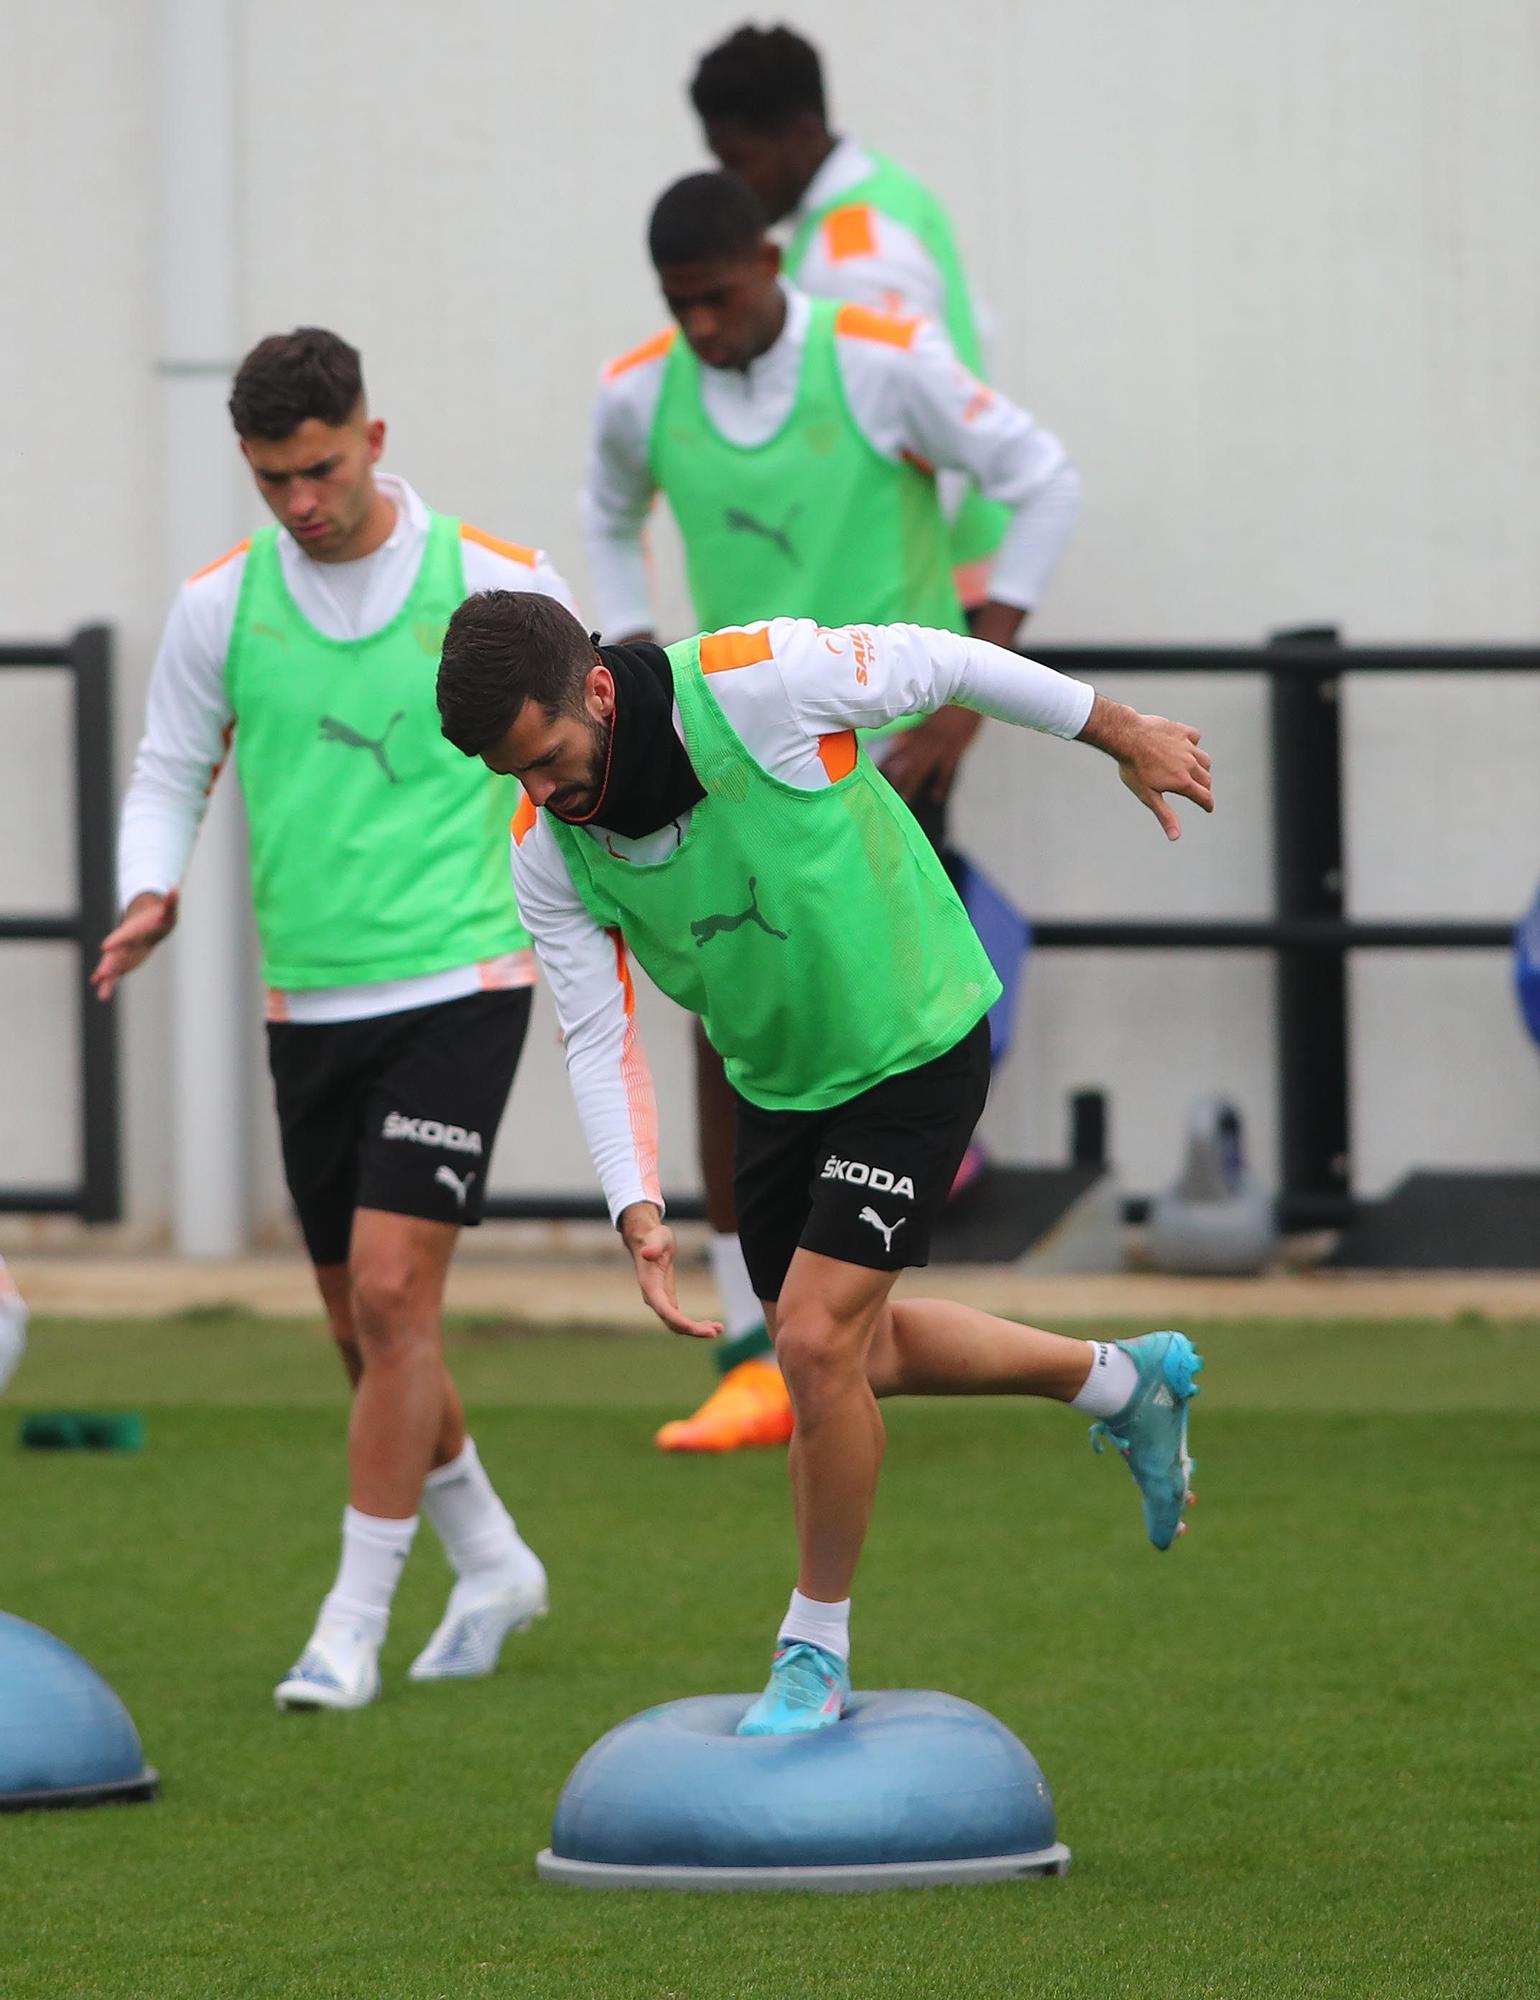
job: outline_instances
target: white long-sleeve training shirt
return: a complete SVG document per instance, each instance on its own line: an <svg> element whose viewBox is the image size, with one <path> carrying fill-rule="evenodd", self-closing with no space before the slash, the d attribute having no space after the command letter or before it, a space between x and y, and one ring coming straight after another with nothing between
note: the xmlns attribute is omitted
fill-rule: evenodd
<svg viewBox="0 0 1540 2000"><path fill-rule="evenodd" d="M857 245L822 229L814 232L794 280L809 295L850 301L899 315L918 315L945 323L946 286L941 270L920 238L904 223L872 206L867 212L868 229ZM854 139L848 136L839 139L812 179L786 225L793 235L806 219L864 183L875 172L876 160ZM972 302L986 370L990 374L990 316L974 294Z"/></svg>
<svg viewBox="0 0 1540 2000"><path fill-rule="evenodd" d="M946 325L946 283L942 271L919 236L904 223L870 204L864 211L865 228L856 237L833 226L833 216L811 235L794 280L810 296L859 303L899 316L918 315ZM818 213L865 182L877 168L873 156L852 137L841 137L811 180L785 228L793 236L809 215ZM984 377L994 380L997 342L995 318L974 292L970 294ZM949 520L953 517L968 487L966 476L942 467L937 474L938 497ZM981 569L992 576L992 558Z"/></svg>
<svg viewBox="0 0 1540 2000"><path fill-rule="evenodd" d="M853 731L953 703L1052 735L1071 739L1083 730L1095 698L1091 687L1005 649L947 631L910 625L821 628L811 621L782 618L746 628L769 634L770 658L712 673L711 687L731 728L764 771L802 791L825 788L851 769L856 753ZM623 941L596 923L581 900L550 822L525 801L514 823L511 853L516 892L554 1002L581 1124L613 1219L635 1201L662 1202L657 1171L657 1114L650 1073L636 1034L631 978ZM644 867L672 854L689 826L689 813L657 832L632 840L595 826L582 831L612 852Z"/></svg>
<svg viewBox="0 0 1540 2000"><path fill-rule="evenodd" d="M145 891L162 895L182 881L211 790L228 750L234 720L225 683L225 670L248 547L244 542L183 584L169 615L150 680L145 727L122 808L118 848L120 908ZM353 562L324 564L309 556L292 536L280 528L278 548L284 583L304 617L324 635L340 641L368 637L394 620L416 581L428 536L429 510L404 479L380 474L377 484L396 507L395 527L381 548ZM268 1017L310 1024L371 1017L460 997L479 990L529 984L535 975L528 951L480 964L369 985L268 993ZM546 594L575 611L571 590L543 552L506 543L462 524L461 552L467 592L501 588Z"/></svg>
<svg viewBox="0 0 1540 2000"><path fill-rule="evenodd" d="M961 365L939 323L923 319L903 345L854 330L836 334L836 357L847 406L857 427L878 455L966 473L985 496L1012 507L1014 515L992 566L991 596L1026 611L1033 609L1074 527L1079 505L1080 478L1060 439ZM671 342L666 333L608 364L600 381L581 513L599 622L607 637L621 638L653 627L642 533L656 491L649 462L649 443ZM707 419L731 444L748 449L765 443L785 425L796 400L811 311L808 294L783 282L787 319L775 343L744 370L701 368L701 395Z"/></svg>

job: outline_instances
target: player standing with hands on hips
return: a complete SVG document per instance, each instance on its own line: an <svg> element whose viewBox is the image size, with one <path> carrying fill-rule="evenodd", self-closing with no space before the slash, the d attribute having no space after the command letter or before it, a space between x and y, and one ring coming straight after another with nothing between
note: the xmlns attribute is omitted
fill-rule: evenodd
<svg viewBox="0 0 1540 2000"><path fill-rule="evenodd" d="M479 1223L490 1154L527 1030L534 962L507 875L503 830L518 793L510 782L467 769L440 737L431 698L432 678L448 617L469 589L499 588L570 606L570 592L544 556L431 511L403 480L376 473L386 427L368 413L358 353L333 332L303 327L262 341L239 366L229 406L253 480L277 520L191 578L174 603L150 684L147 725L124 806L118 853L123 920L105 941L93 981L103 1000L175 927L180 880L231 735L249 823L253 887L268 995L268 1038L286 1176L336 1344L353 1389L341 1566L306 1647L274 1692L279 1708L352 1709L373 1701L393 1594L424 1508L457 1574L443 1620L409 1671L419 1681L490 1673L506 1636L546 1610L547 1577L483 1470L441 1348L444 1279L462 1226Z"/></svg>
<svg viewBox="0 0 1540 2000"><path fill-rule="evenodd" d="M680 1311L656 1165L656 1109L632 1017L628 949L662 989L699 1016L738 1097L736 1190L742 1242L796 1413L789 1458L800 1566L766 1689L739 1726L745 1734L795 1734L837 1723L849 1693L849 1602L884 1450L878 1397L906 1393L1034 1394L1074 1404L1125 1456L1141 1491L1150 1541L1169 1548L1189 1495L1186 1411L1201 1362L1184 1335L1163 1332L1116 1344L1071 1340L938 1299L889 1299L898 1270L928 1261L929 1235L988 1089L987 1011L1000 986L945 871L906 807L858 747L854 731L951 701L1105 751L1172 841L1181 831L1168 792L1212 810L1209 761L1193 728L1133 711L1066 677L977 639L914 626L826 628L789 618L672 645L596 648L579 623L551 602L497 592L471 597L451 619L439 674L438 701L448 739L526 789L514 826L514 876L564 1031L567 1066L595 1165L649 1305L675 1332L706 1337L718 1330Z"/></svg>

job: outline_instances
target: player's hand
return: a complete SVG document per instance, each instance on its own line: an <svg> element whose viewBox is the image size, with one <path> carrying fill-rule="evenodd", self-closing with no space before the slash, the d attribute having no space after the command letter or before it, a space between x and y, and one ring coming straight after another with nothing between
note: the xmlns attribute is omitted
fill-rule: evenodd
<svg viewBox="0 0 1540 2000"><path fill-rule="evenodd" d="M675 1234L663 1221L657 1208L649 1203L636 1203L624 1211L620 1220L621 1234L632 1256L640 1290L646 1303L672 1332L700 1339L717 1339L724 1330L719 1322L698 1321L685 1314L678 1304L674 1272L676 1248Z"/></svg>
<svg viewBox="0 0 1540 2000"><path fill-rule="evenodd" d="M882 773L907 802L929 798L940 803L949 795L962 757L979 729L981 718L975 711L950 705L925 718L919 724L894 737L881 765Z"/></svg>
<svg viewBox="0 0 1540 2000"><path fill-rule="evenodd" d="M152 892L141 893L131 901L120 923L102 942L100 959L90 978L99 1000L110 1000L118 981L137 968L175 927L179 908L179 890L173 889L163 896Z"/></svg>
<svg viewBox="0 0 1540 2000"><path fill-rule="evenodd" d="M1169 840L1180 839L1180 821L1165 797L1167 793L1187 798L1207 812L1214 811L1210 756L1199 748L1200 734L1196 728L1158 716L1146 715L1098 694L1079 738L1115 758L1122 779L1130 791L1156 817Z"/></svg>
<svg viewBox="0 0 1540 2000"><path fill-rule="evenodd" d="M1119 758L1120 775L1125 785L1156 817L1169 840L1180 839L1180 820L1163 795L1170 793L1187 798L1209 814L1214 810L1210 756L1199 748L1200 736L1198 729L1162 717L1140 715L1132 750Z"/></svg>

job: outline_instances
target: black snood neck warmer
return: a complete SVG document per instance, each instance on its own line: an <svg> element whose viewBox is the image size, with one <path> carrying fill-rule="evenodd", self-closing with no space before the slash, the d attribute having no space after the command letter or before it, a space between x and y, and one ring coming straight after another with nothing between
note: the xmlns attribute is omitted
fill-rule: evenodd
<svg viewBox="0 0 1540 2000"><path fill-rule="evenodd" d="M608 759L597 804L574 823L599 826L629 839L643 838L678 819L707 796L673 724L673 684L671 664L664 650L653 643L598 647L599 657L615 679L616 697Z"/></svg>

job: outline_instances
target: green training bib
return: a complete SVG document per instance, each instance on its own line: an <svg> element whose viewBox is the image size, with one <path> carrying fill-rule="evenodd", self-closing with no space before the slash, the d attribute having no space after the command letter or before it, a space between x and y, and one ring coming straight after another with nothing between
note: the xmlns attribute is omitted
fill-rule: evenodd
<svg viewBox="0 0 1540 2000"><path fill-rule="evenodd" d="M306 621L284 583L273 526L251 539L224 673L235 722L234 755L247 808L253 893L266 983L286 990L369 983L446 970L528 947L531 941L517 913L507 862L507 825L520 795L517 784L466 758L443 738L433 690L447 620L466 594L458 521L434 514L416 581L398 615L378 633L348 642L327 637Z"/></svg>
<svg viewBox="0 0 1540 2000"><path fill-rule="evenodd" d="M706 790L675 853L656 865L638 865L613 854L589 833L548 816L578 892L596 923L619 930L638 961L662 990L700 1018L735 1090L765 1109L815 1111L841 1103L952 1048L992 1005L1002 989L954 889L910 812L862 752L849 773L827 789L802 791L767 774L732 731L700 665L710 636L669 646L675 695L692 764Z"/></svg>
<svg viewBox="0 0 1540 2000"><path fill-rule="evenodd" d="M779 433L758 447L734 446L709 423L700 396L701 365L682 337L670 349L650 440L651 475L679 522L696 616L711 631L779 616L808 617L823 625L909 622L962 630L962 611L951 580L947 530L932 476L912 464L885 459L865 440L846 405L835 349L836 301L814 301L794 407Z"/></svg>
<svg viewBox="0 0 1540 2000"><path fill-rule="evenodd" d="M974 306L949 218L938 200L924 185L883 154L870 153L874 169L865 179L803 216L786 250L785 269L794 282L816 234L831 213L849 207L867 205L913 231L938 269L943 285L943 321L955 351L970 371L983 378L982 351ZM997 550L1011 516L1011 509L987 499L970 487L950 529L951 560L959 566L988 558Z"/></svg>

